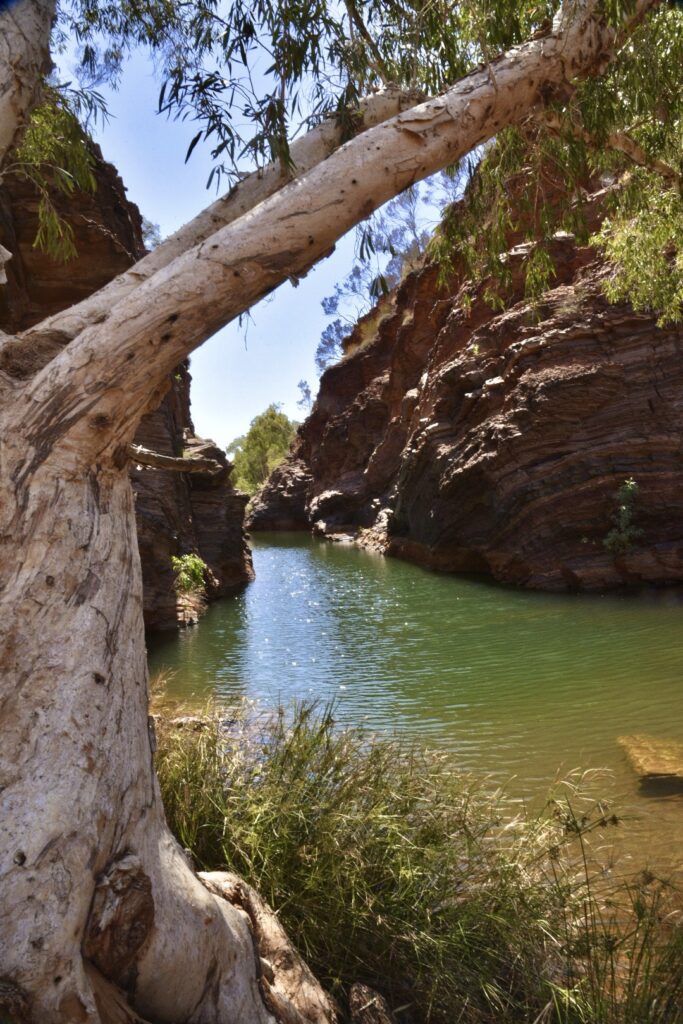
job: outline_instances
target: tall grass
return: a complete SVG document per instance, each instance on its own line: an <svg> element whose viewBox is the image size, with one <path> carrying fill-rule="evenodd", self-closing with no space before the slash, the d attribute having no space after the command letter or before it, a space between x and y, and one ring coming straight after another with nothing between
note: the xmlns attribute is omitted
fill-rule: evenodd
<svg viewBox="0 0 683 1024"><path fill-rule="evenodd" d="M499 795L458 773L451 757L392 739L370 739L357 731L336 729L330 710L306 705L262 719L235 717L228 726L214 710L205 713L203 728L175 728L161 715L157 766L169 824L203 869L231 868L253 884L277 911L288 933L320 978L341 1000L352 981L364 981L384 993L401 1022L567 1024L678 1024L683 1021L683 929L670 908L672 892L652 875L620 888L594 878L585 849L586 835L596 822L577 817L569 805L537 818L505 820Z"/></svg>

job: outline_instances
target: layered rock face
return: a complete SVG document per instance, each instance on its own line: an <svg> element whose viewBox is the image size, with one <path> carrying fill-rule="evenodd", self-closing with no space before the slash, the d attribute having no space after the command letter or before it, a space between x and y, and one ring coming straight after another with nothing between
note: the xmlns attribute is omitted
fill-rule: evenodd
<svg viewBox="0 0 683 1024"><path fill-rule="evenodd" d="M635 313L628 305L609 306L600 288L607 269L594 251L564 234L555 239L556 276L553 288L536 305L524 301L520 275L521 246L508 253L514 284L510 304L503 313L494 313L475 292L468 312L462 301L467 285L459 282L439 293L436 270L428 265L403 281L366 342L367 324L358 324L342 361L324 374L314 412L302 426L289 459L270 478L251 515L250 528L312 528L324 534L352 530L361 542L440 570L488 573L497 579L540 589L598 589L630 584L683 581L683 467L680 442L683 425L683 329L656 327L656 317ZM620 487L631 477L637 482L629 510L633 529L619 525Z"/></svg>
<svg viewBox="0 0 683 1024"><path fill-rule="evenodd" d="M129 266L144 254L141 219L138 208L126 199L124 186L114 167L103 160L98 146L93 148L96 158L95 172L98 184L94 194L79 193L67 198L57 192L53 197L54 204L73 228L77 253L75 259L60 264L34 246L38 220L39 197L31 184L14 175L6 175L0 186L0 243L13 254L6 266L7 284L0 288L0 325L6 332L15 333L87 297Z"/></svg>
<svg viewBox="0 0 683 1024"><path fill-rule="evenodd" d="M159 407L142 418L135 443L166 456L201 455L220 463L220 472L188 474L135 466L130 470L136 495L138 538L143 571L145 623L149 628L172 628L197 614L200 604L191 605L177 596L171 556L198 553L209 568L207 595L209 599L229 593L254 578L243 526L246 497L236 493L230 481L231 465L220 448L195 436L190 413L189 391L191 378L186 366L180 366L169 381L168 390ZM58 264L33 246L37 226L38 200L31 185L9 175L0 188L0 243L14 255L6 265L7 285L0 285L0 329L14 333L82 299L123 271L144 253L139 210L126 199L125 188L115 170L96 149L97 190L93 195L55 196L55 202L74 229L77 258L65 264Z"/></svg>
<svg viewBox="0 0 683 1024"><path fill-rule="evenodd" d="M206 596L209 601L233 592L254 578L251 557L243 527L247 496L235 491L230 479L232 465L218 445L195 436L189 408L190 375L186 365L176 371L169 391L158 409L143 417L135 441L161 455L208 458L219 464L221 471L187 474L134 465L130 473L135 491L138 541L143 569L145 623L150 628L167 628L193 621L203 609L203 600L190 600L176 593L171 557L189 553L197 553L208 566Z"/></svg>

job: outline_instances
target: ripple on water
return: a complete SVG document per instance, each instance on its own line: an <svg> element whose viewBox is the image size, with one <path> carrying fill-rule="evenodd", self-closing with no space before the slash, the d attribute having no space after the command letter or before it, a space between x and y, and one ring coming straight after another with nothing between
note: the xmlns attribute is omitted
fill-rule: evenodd
<svg viewBox="0 0 683 1024"><path fill-rule="evenodd" d="M611 773L609 790L646 821L634 832L652 834L653 814L673 844L683 845L683 796L644 796L615 741L623 733L646 732L683 741L683 656L680 643L681 600L672 592L637 597L549 595L525 592L474 579L433 574L408 564L297 535L258 535L254 542L255 581L242 594L215 604L197 627L173 636L150 639L151 671L170 666L175 672L172 688L179 697L215 695L226 704L244 695L270 702L311 697L337 701L339 719L378 729L392 729L456 751L464 767L515 780L510 787L518 797L541 792L561 771L607 767Z"/></svg>

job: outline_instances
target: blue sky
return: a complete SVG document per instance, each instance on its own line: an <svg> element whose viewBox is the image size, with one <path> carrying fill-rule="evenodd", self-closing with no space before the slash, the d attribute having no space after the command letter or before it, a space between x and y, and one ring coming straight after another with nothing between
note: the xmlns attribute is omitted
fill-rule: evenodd
<svg viewBox="0 0 683 1024"><path fill-rule="evenodd" d="M288 416L300 419L298 381L308 379L314 393L318 385L313 356L322 329L328 322L320 306L321 297L333 293L335 281L346 276L353 262L354 234L341 239L334 254L314 268L296 288L287 283L252 311L253 321L241 327L234 323L219 332L191 356L192 412L197 432L224 446L247 429L251 419L273 402L281 402ZM214 192L205 188L212 164L208 148L197 145L188 163L184 164L186 149L197 128L190 122L175 122L155 113L160 84L154 79L152 65L143 54L136 54L126 66L118 92L103 88L110 111L109 123L94 131L106 159L117 166L131 199L148 219L159 225L163 237L171 233L213 200ZM62 66L62 77L71 77L67 66Z"/></svg>

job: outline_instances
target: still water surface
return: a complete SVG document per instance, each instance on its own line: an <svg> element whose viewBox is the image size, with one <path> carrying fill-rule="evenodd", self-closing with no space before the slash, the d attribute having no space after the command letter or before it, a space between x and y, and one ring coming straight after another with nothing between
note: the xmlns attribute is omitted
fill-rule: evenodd
<svg viewBox="0 0 683 1024"><path fill-rule="evenodd" d="M296 534L260 534L253 539L256 581L238 596L213 605L198 626L174 635L150 639L150 669L173 668L172 696L199 700L211 694L227 705L243 695L269 704L310 697L336 701L339 720L398 732L453 750L464 767L505 781L512 797L537 803L556 778L575 769L609 769L609 775L591 783L622 810L637 817L627 828L629 857L635 848L683 849L683 794L644 793L616 742L618 736L639 731L683 742L683 655L681 594L668 590L640 596L547 595L508 588L482 580L434 574L408 564Z"/></svg>

